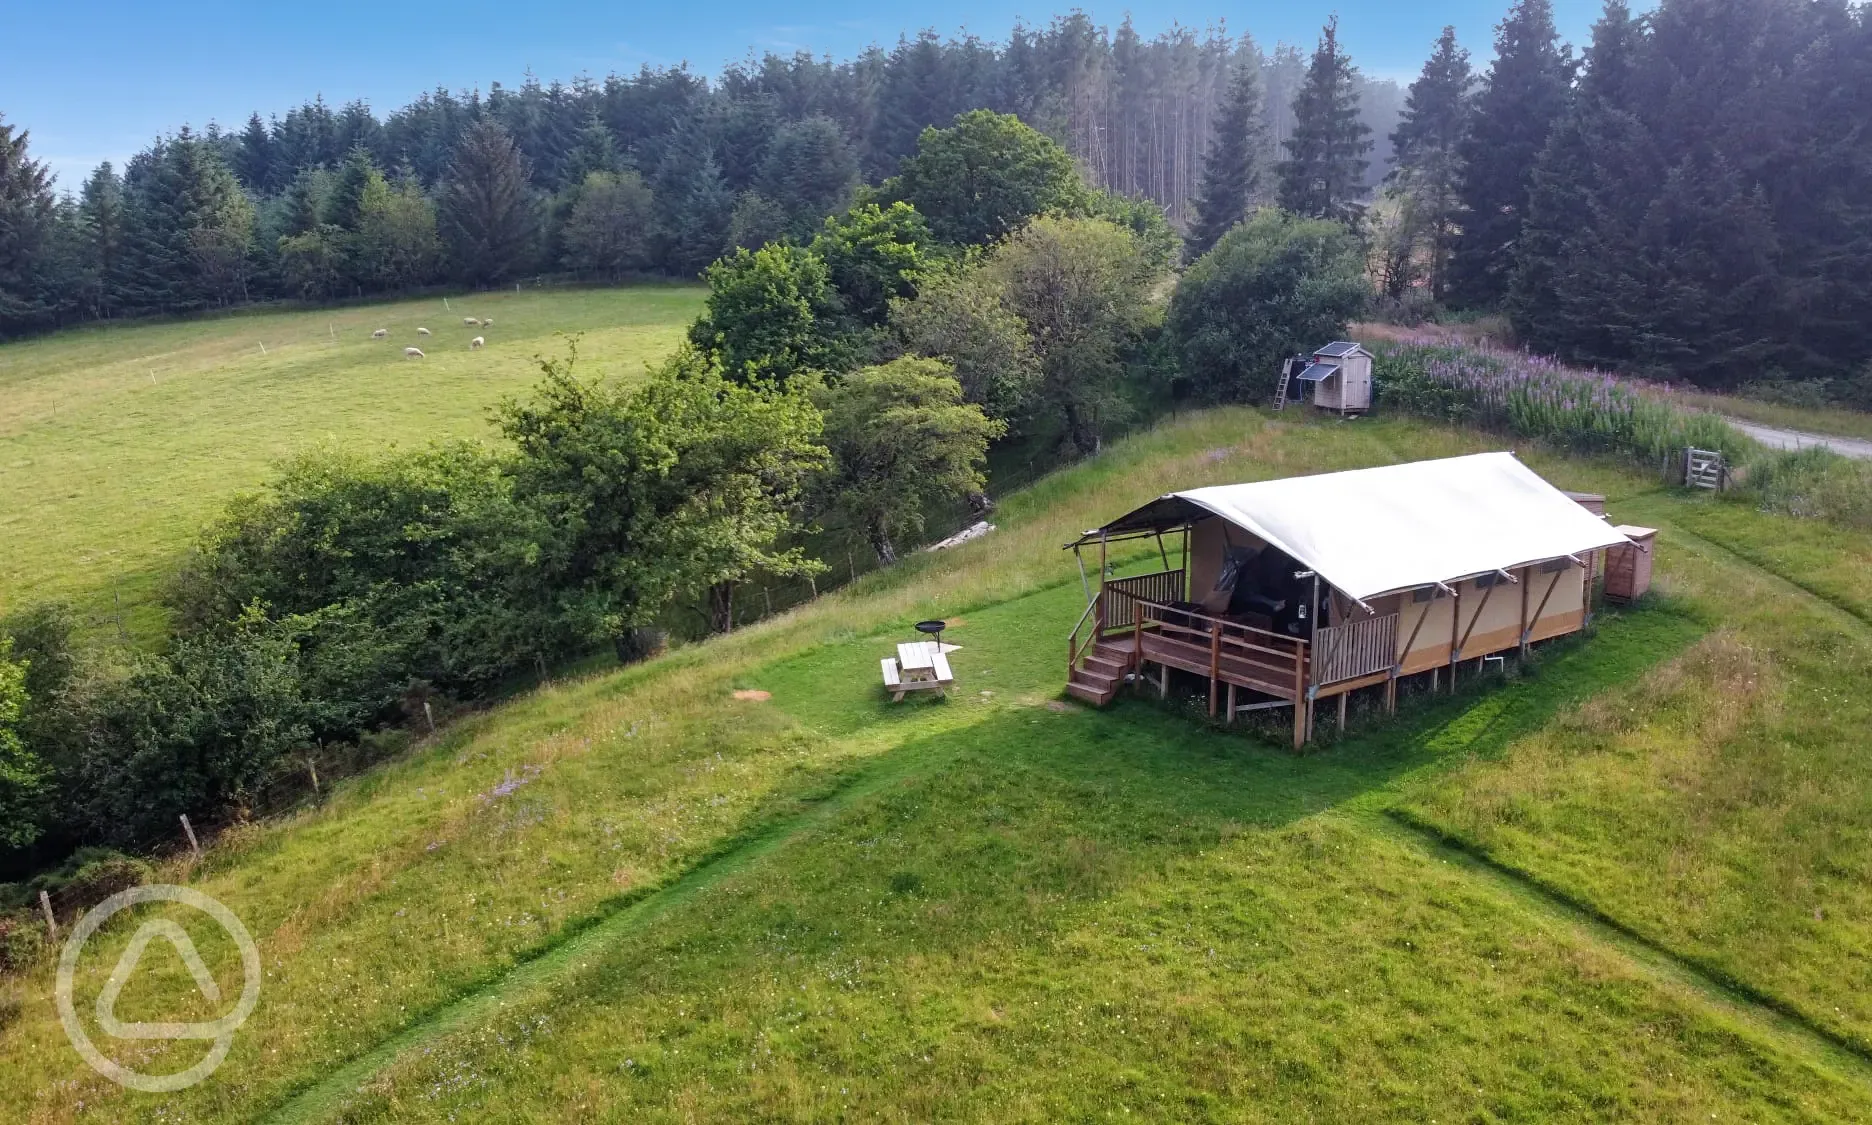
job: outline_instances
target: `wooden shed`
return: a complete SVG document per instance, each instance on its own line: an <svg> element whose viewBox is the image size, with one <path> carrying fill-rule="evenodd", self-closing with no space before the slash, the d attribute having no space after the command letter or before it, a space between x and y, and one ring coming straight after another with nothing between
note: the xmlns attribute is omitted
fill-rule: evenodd
<svg viewBox="0 0 1872 1125"><path fill-rule="evenodd" d="M1652 573L1652 561L1657 533L1656 529L1630 525L1620 525L1615 529L1627 537L1628 543L1615 546L1607 551L1605 593L1608 598L1624 602L1634 601L1649 590Z"/></svg>
<svg viewBox="0 0 1872 1125"><path fill-rule="evenodd" d="M1312 388L1311 398L1315 407L1345 415L1365 413L1370 409L1372 396L1371 354L1355 341L1334 341L1314 353L1310 362L1297 375L1299 382Z"/></svg>
<svg viewBox="0 0 1872 1125"><path fill-rule="evenodd" d="M1292 706L1296 747L1309 738L1317 702L1337 696L1342 722L1347 694L1378 687L1392 708L1399 677L1425 673L1453 684L1458 664L1577 631L1586 624L1594 553L1632 540L1541 478L1510 453L1493 453L1169 493L1066 544L1077 553L1099 551L1101 580L1069 637L1068 692L1097 705L1109 702L1125 681L1151 682L1166 692L1171 668L1208 678L1210 714ZM1104 578L1104 555L1111 542L1155 538L1163 569L1119 578Z"/></svg>

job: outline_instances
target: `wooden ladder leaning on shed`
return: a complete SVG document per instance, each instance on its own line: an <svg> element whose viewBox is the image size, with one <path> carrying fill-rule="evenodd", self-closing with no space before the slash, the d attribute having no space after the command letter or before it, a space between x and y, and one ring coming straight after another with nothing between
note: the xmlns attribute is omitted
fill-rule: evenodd
<svg viewBox="0 0 1872 1125"><path fill-rule="evenodd" d="M1286 402L1295 360L1290 356L1283 364L1272 404L1273 412L1282 412Z"/></svg>

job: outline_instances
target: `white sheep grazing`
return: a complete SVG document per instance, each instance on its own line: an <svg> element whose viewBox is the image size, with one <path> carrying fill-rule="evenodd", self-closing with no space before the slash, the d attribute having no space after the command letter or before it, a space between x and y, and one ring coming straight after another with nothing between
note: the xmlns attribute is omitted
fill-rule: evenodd
<svg viewBox="0 0 1872 1125"><path fill-rule="evenodd" d="M479 327L481 322L476 317L465 317L462 322L464 326Z"/></svg>
<svg viewBox="0 0 1872 1125"><path fill-rule="evenodd" d="M426 355L423 351L415 347L406 347L404 350L404 355L409 358L422 358Z"/></svg>
<svg viewBox="0 0 1872 1125"><path fill-rule="evenodd" d="M485 346L485 339L478 336L472 339L469 346L471 350L476 350Z"/></svg>
<svg viewBox="0 0 1872 1125"><path fill-rule="evenodd" d="M494 322L491 318L483 318L481 322L481 327L491 327Z"/></svg>
<svg viewBox="0 0 1872 1125"><path fill-rule="evenodd" d="M371 335L373 339L378 339L387 338L389 330L380 328L380 329L374 331Z"/></svg>
<svg viewBox="0 0 1872 1125"><path fill-rule="evenodd" d="M416 331L419 336L424 337L430 336L431 334L430 330L425 327L418 327Z"/></svg>

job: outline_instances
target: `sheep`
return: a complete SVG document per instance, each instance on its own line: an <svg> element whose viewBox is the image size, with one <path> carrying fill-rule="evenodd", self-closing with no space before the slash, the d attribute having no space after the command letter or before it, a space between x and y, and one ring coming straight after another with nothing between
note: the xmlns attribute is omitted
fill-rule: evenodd
<svg viewBox="0 0 1872 1125"><path fill-rule="evenodd" d="M380 339L387 338L388 334L388 330L385 328L381 328L375 331L370 335L374 339Z"/></svg>
<svg viewBox="0 0 1872 1125"><path fill-rule="evenodd" d="M417 347L406 347L403 354L408 358L424 358L425 353Z"/></svg>
<svg viewBox="0 0 1872 1125"><path fill-rule="evenodd" d="M464 326L475 327L479 327L481 323L476 317L465 317L462 322Z"/></svg>
<svg viewBox="0 0 1872 1125"><path fill-rule="evenodd" d="M481 327L491 327L494 322L493 322L492 318L483 318L481 322Z"/></svg>
<svg viewBox="0 0 1872 1125"><path fill-rule="evenodd" d="M425 327L418 327L416 331L418 336L423 337L427 337L431 335L430 330Z"/></svg>
<svg viewBox="0 0 1872 1125"><path fill-rule="evenodd" d="M485 338L478 336L472 339L469 346L471 350L476 350L485 346Z"/></svg>

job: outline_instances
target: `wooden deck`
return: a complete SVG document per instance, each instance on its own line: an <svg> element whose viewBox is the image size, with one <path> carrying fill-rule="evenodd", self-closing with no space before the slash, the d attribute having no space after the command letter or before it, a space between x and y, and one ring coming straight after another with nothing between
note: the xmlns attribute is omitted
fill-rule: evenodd
<svg viewBox="0 0 1872 1125"><path fill-rule="evenodd" d="M1108 703L1127 679L1147 680L1154 665L1160 690L1166 687L1167 669L1176 669L1209 679L1209 713L1213 718L1221 710L1231 722L1239 710L1293 706L1296 747L1309 736L1316 701L1393 679L1398 617L1394 614L1317 630L1311 641L1172 606L1183 592L1184 574L1178 570L1107 581L1069 636L1069 693L1096 705Z"/></svg>

